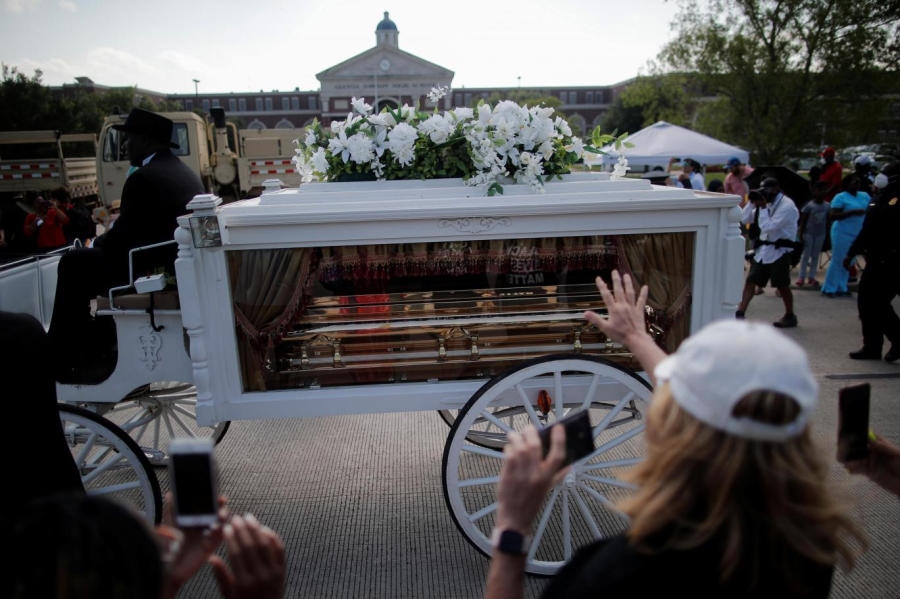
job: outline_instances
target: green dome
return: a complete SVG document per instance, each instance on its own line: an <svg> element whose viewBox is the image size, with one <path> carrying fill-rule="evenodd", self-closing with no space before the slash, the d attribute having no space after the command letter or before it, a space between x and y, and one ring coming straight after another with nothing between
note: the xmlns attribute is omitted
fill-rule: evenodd
<svg viewBox="0 0 900 599"><path fill-rule="evenodd" d="M385 10L383 20L376 26L376 31L380 31L389 30L397 31L397 26L393 21L389 19L389 12Z"/></svg>

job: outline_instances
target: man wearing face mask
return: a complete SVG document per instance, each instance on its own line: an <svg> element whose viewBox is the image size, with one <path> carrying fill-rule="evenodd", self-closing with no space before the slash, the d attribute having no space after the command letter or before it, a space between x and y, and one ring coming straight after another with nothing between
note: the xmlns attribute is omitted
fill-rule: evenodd
<svg viewBox="0 0 900 599"><path fill-rule="evenodd" d="M884 336L893 344L883 359L889 362L900 360L900 319L891 305L893 300L900 292L900 201L900 163L894 162L885 165L873 184L877 191L868 209L861 231L850 247L844 262L845 269L854 257L861 254L865 256L866 262L858 292L858 312L862 324L863 348L849 354L852 359L881 359Z"/></svg>
<svg viewBox="0 0 900 599"><path fill-rule="evenodd" d="M793 201L781 192L780 185L776 179L769 177L763 180L757 195L753 194L754 199L743 208L742 223L747 224L753 222L755 209L760 207L758 221L760 232L760 239L754 244L755 248L749 273L746 279L741 302L736 313L736 318L743 319L747 308L754 295L757 286L764 288L771 278L772 285L780 292L785 308L785 315L773 325L779 328L795 327L799 323L793 311L793 298L790 286L791 254L794 248L798 228L799 212Z"/></svg>

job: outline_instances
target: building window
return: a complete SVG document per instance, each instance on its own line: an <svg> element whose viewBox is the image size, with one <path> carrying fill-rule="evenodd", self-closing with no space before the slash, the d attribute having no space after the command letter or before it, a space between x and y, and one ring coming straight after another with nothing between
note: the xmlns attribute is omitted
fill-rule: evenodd
<svg viewBox="0 0 900 599"><path fill-rule="evenodd" d="M186 110L191 111L193 110L193 101L189 99L185 101L185 106Z"/></svg>
<svg viewBox="0 0 900 599"><path fill-rule="evenodd" d="M585 102L588 104L592 104L593 102L593 92L588 91L590 92L586 92L586 98Z"/></svg>
<svg viewBox="0 0 900 599"><path fill-rule="evenodd" d="M291 109L295 111L299 111L300 109L300 104L299 99L298 97L294 97L292 98L291 99Z"/></svg>
<svg viewBox="0 0 900 599"><path fill-rule="evenodd" d="M256 111L262 111L263 109L263 102L262 98L257 98L256 97L255 102Z"/></svg>
<svg viewBox="0 0 900 599"><path fill-rule="evenodd" d="M602 104L604 101L604 95L602 91L598 91L596 94L596 99L598 104Z"/></svg>
<svg viewBox="0 0 900 599"><path fill-rule="evenodd" d="M242 98L241 97L238 101L239 109L240 112L244 112L247 110L246 103L246 99Z"/></svg>
<svg viewBox="0 0 900 599"><path fill-rule="evenodd" d="M470 93L466 93L464 97L464 102L465 106L469 106L472 102L472 94Z"/></svg>
<svg viewBox="0 0 900 599"><path fill-rule="evenodd" d="M237 110L237 103L236 99L232 98L230 99L229 100L229 111L232 112L236 112Z"/></svg>
<svg viewBox="0 0 900 599"><path fill-rule="evenodd" d="M248 129L253 130L262 130L266 129L265 124L258 119L254 119L247 127ZM261 102L261 99L258 100Z"/></svg>
<svg viewBox="0 0 900 599"><path fill-rule="evenodd" d="M457 106L461 106L462 104L463 99L463 95L460 93L455 93L454 96L454 104Z"/></svg>
<svg viewBox="0 0 900 599"><path fill-rule="evenodd" d="M569 92L569 103L572 104L577 104L578 102L578 92L576 91L571 91L573 92Z"/></svg>
<svg viewBox="0 0 900 599"><path fill-rule="evenodd" d="M218 108L220 105L219 99L213 99L212 102L212 107Z"/></svg>
<svg viewBox="0 0 900 599"><path fill-rule="evenodd" d="M210 106L210 101L207 99L203 99L202 102L203 109L205 112L209 112Z"/></svg>
<svg viewBox="0 0 900 599"><path fill-rule="evenodd" d="M559 96L562 104L567 104L568 102L568 96L567 92L560 92Z"/></svg>
<svg viewBox="0 0 900 599"><path fill-rule="evenodd" d="M293 129L295 128L292 122L287 119L283 118L275 125L275 129Z"/></svg>
<svg viewBox="0 0 900 599"><path fill-rule="evenodd" d="M334 100L333 102L335 110L349 110L349 100Z"/></svg>
<svg viewBox="0 0 900 599"><path fill-rule="evenodd" d="M287 97L283 97L282 100L282 111L286 111L290 110L290 99Z"/></svg>
<svg viewBox="0 0 900 599"><path fill-rule="evenodd" d="M268 111L272 111L273 109L273 99L269 97L265 99L265 104L267 112Z"/></svg>
<svg viewBox="0 0 900 599"><path fill-rule="evenodd" d="M318 105L317 98L316 96L309 96L308 99L308 108L311 110L316 110L318 109Z"/></svg>

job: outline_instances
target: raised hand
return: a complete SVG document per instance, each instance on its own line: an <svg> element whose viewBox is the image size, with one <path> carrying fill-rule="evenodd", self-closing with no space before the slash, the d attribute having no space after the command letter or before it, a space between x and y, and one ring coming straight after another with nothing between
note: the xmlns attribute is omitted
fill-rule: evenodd
<svg viewBox="0 0 900 599"><path fill-rule="evenodd" d="M636 336L647 336L644 312L648 293L648 286L643 286L636 298L633 281L629 275L621 277L617 271L612 271L612 292L600 277L596 277L596 283L607 309L606 318L590 310L584 313L585 318L615 342L626 344Z"/></svg>
<svg viewBox="0 0 900 599"><path fill-rule="evenodd" d="M585 311L584 317L612 340L627 346L655 384L653 372L657 364L665 358L666 354L653 340L646 330L644 311L647 303L648 286L641 287L640 292L636 294L634 284L629 274L621 277L617 271L612 271L612 292L601 278L597 276L596 283L607 309L607 316L604 317L592 311Z"/></svg>

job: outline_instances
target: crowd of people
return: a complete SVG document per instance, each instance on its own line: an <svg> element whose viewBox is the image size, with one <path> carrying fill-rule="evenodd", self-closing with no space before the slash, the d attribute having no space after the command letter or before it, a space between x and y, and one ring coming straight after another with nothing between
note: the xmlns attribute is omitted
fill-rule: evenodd
<svg viewBox="0 0 900 599"><path fill-rule="evenodd" d="M845 293L852 259L866 257L858 298L865 345L854 359L880 359L885 336L893 345L885 360L900 360L900 321L890 304L900 291L900 204L900 168L893 162L872 178L862 169L843 177L832 153L825 152L823 170L812 186L812 200L800 210L775 177L763 176L758 190L745 184L753 169L732 158L721 190L742 197L742 223L758 230L736 320L715 322L692 335L669 357L645 331L646 288L613 271L610 285L596 279L608 315L586 312L583 317L612 340L627 346L656 386L647 418L645 458L629 475L637 490L618 506L631 520L626 532L579 549L546 588L543 597L584 597L619 592L641 597L672 592L672 580L690 579L690 594L706 597L828 597L835 567L851 568L868 541L828 481L829 462L813 437L810 422L818 401L818 387L803 349L775 328L743 319L757 289L771 283L780 293L786 312L774 327L796 327L791 284L792 256L800 255L799 286L817 285L818 258L831 222L832 260L821 291L836 296ZM56 415L55 379L76 382L85 372L79 357L108 351L111 341L89 309L89 299L127 278L129 250L169 239L188 201L203 189L199 178L171 154L172 121L136 108L122 126L133 170L125 184L119 215L91 246L67 252L60 261L57 295L49 334L31 317L0 313L0 377L12 385L12 394L30 398L14 404L16 421L39 423L39 460L51 474L18 494L2 494L0 530L14 551L3 563L0 590L8 597L171 597L206 564L211 564L225 598L282 597L285 583L285 547L279 535L249 515L231 515L226 498L220 498L219 523L205 528L178 528L167 507L163 525L150 530L133 512L100 498L86 497ZM555 426L546 457L536 428L509 433L497 490L494 553L485 591L488 599L522 598L528 539L547 492L564 478L565 430ZM47 200L39 197L22 230L50 250L88 231L80 208L58 193ZM900 448L876 436L866 460L845 464L900 498ZM688 159L674 185L703 190L702 166ZM175 252L166 249L146 256L138 268L171 267ZM35 426L12 431L14 446L35 446ZM19 460L8 475L28 480L31 461ZM87 339L96 346L72 353L72 341ZM43 357L55 354L56 373L47 371ZM215 553L224 544L229 563Z"/></svg>

